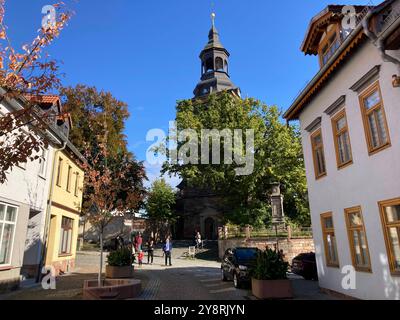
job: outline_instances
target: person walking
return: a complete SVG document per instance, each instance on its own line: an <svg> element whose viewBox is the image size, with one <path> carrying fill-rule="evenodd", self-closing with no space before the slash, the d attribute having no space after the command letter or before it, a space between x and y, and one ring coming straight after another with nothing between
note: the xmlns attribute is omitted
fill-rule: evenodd
<svg viewBox="0 0 400 320"><path fill-rule="evenodd" d="M201 248L202 240L200 232L197 232L195 238L196 244L196 248L199 249Z"/></svg>
<svg viewBox="0 0 400 320"><path fill-rule="evenodd" d="M147 244L148 258L148 264L153 264L154 256L154 239L152 238L151 237Z"/></svg>
<svg viewBox="0 0 400 320"><path fill-rule="evenodd" d="M139 252L142 250L142 245L143 241L141 233L139 232L135 238L135 241L136 251Z"/></svg>
<svg viewBox="0 0 400 320"><path fill-rule="evenodd" d="M130 241L129 246L130 252L131 250L132 260L132 266L133 264L134 263L136 258L136 254L135 247L132 241Z"/></svg>
<svg viewBox="0 0 400 320"><path fill-rule="evenodd" d="M163 250L165 258L165 265L167 266L169 261L169 266L172 266L171 256L172 250L172 243L170 238L169 235L166 239L165 246L164 244Z"/></svg>
<svg viewBox="0 0 400 320"><path fill-rule="evenodd" d="M138 262L139 266L142 266L143 262L144 254L142 250L140 250L138 254Z"/></svg>

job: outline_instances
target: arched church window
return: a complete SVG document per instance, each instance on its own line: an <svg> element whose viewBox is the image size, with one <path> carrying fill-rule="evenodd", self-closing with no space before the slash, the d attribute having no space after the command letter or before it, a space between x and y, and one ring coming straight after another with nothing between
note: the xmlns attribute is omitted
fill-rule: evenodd
<svg viewBox="0 0 400 320"><path fill-rule="evenodd" d="M219 71L224 71L224 63L222 58L218 57L215 60L216 70Z"/></svg>
<svg viewBox="0 0 400 320"><path fill-rule="evenodd" d="M226 73L229 73L228 66L228 62L226 59L224 62L224 69Z"/></svg>
<svg viewBox="0 0 400 320"><path fill-rule="evenodd" d="M213 71L214 69L213 60L214 59L210 58L206 60L205 72Z"/></svg>

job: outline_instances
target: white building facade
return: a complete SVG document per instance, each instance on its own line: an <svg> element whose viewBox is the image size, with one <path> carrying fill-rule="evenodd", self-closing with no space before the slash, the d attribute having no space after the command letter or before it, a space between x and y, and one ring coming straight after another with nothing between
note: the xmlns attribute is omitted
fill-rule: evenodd
<svg viewBox="0 0 400 320"><path fill-rule="evenodd" d="M343 36L340 26L341 9L331 5L313 20L302 49L306 53L320 55L321 70L285 114L287 120L300 120L300 124L307 177L320 287L327 290L360 299L400 299L400 126L400 88L394 84L393 75L400 75L400 52L397 47L398 43L381 42L389 48L394 50L380 50L376 42L369 38L361 22L350 35ZM400 8L399 1L387 1L377 7L364 9L357 6L360 21L367 21L369 27L378 20L387 9ZM314 30L322 25L326 31L317 35ZM382 52L394 57L390 62L383 58ZM384 36L384 31L379 30L378 39ZM341 38L337 43L334 37ZM390 39L391 32L385 39ZM331 55L327 54L333 48ZM398 65L394 59L399 59Z"/></svg>
<svg viewBox="0 0 400 320"><path fill-rule="evenodd" d="M8 289L18 285L20 278L21 271L24 261L25 252L27 248L26 262L36 265L36 260L38 255L36 251L40 250L40 243L42 240L42 230L44 230L44 221L46 206L50 184L49 167L52 162L52 146L49 146L49 150L43 154L42 161L37 160L14 168L7 175L7 182L0 185L0 286L4 289ZM4 101L0 106L0 109L3 114L22 107L14 100L9 103Z"/></svg>
<svg viewBox="0 0 400 320"><path fill-rule="evenodd" d="M55 150L61 147L66 138L50 126L45 136L49 144L47 149L37 153L41 160L29 161L25 164L13 167L7 174L7 180L4 184L0 184L0 291L5 291L18 287L21 280L26 277L33 277L38 276L44 248L45 226L51 180ZM0 116L24 108L25 99L10 99L5 98L0 105ZM27 126L22 130L30 130Z"/></svg>

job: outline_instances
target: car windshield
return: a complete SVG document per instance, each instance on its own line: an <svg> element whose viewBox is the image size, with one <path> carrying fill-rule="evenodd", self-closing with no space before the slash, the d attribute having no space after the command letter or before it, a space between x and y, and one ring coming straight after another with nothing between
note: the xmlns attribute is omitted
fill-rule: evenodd
<svg viewBox="0 0 400 320"><path fill-rule="evenodd" d="M257 249L237 249L236 252L236 257L238 260L239 261L252 261L256 259L257 255Z"/></svg>

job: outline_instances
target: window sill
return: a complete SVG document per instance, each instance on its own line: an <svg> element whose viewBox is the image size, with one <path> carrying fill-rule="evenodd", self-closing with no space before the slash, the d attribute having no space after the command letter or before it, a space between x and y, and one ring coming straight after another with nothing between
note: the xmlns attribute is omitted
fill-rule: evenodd
<svg viewBox="0 0 400 320"><path fill-rule="evenodd" d="M0 271L8 271L14 269L14 267L12 266L1 266L0 264Z"/></svg>
<svg viewBox="0 0 400 320"><path fill-rule="evenodd" d="M400 277L400 271L391 271L391 275L394 277Z"/></svg>
<svg viewBox="0 0 400 320"><path fill-rule="evenodd" d="M319 176L316 176L315 178L317 181L326 177L327 175L327 173L324 174Z"/></svg>
<svg viewBox="0 0 400 320"><path fill-rule="evenodd" d="M70 257L74 256L70 253L71 254L59 254L58 257L61 258Z"/></svg>
<svg viewBox="0 0 400 320"><path fill-rule="evenodd" d="M353 165L353 161L352 160L348 162L340 165L338 165L338 170L341 170L346 168L352 165Z"/></svg>
<svg viewBox="0 0 400 320"><path fill-rule="evenodd" d="M365 273L373 274L372 269L370 268L366 268L354 267L355 271Z"/></svg>
<svg viewBox="0 0 400 320"><path fill-rule="evenodd" d="M327 267L331 268L340 269L340 265L334 264L327 264Z"/></svg>
<svg viewBox="0 0 400 320"><path fill-rule="evenodd" d="M385 150L386 149L391 147L392 146L391 143L389 143L387 144L375 149L370 149L369 152L369 156L372 156L380 152Z"/></svg>

